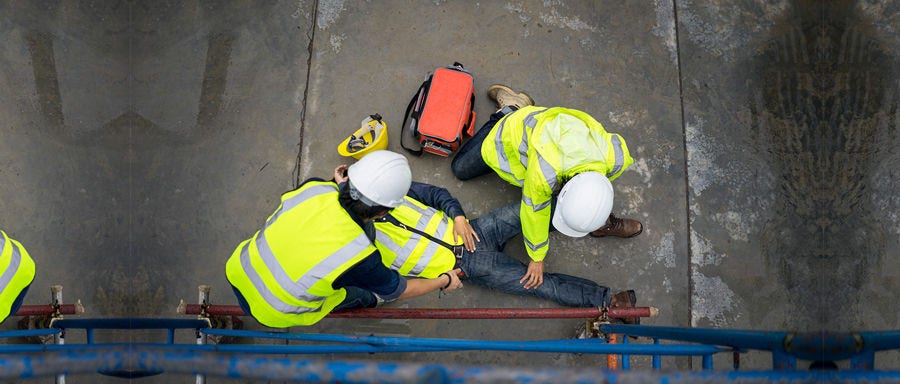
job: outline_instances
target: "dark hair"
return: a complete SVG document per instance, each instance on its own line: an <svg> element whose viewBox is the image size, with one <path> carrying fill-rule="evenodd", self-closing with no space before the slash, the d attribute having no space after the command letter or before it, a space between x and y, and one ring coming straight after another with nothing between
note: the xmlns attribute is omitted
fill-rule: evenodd
<svg viewBox="0 0 900 384"><path fill-rule="evenodd" d="M351 213L359 219L364 221L381 216L388 212L391 208L382 206L369 206L359 200L355 200L351 197L348 183L343 183L339 193L339 203L344 209Z"/></svg>

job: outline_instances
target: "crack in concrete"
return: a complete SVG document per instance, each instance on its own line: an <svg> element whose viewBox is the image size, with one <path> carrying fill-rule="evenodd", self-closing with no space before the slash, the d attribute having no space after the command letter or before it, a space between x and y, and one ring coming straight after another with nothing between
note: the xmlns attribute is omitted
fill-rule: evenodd
<svg viewBox="0 0 900 384"><path fill-rule="evenodd" d="M316 22L318 15L318 1L313 2L312 19L312 23L307 31L307 35L309 42L307 49L307 66L306 81L304 85L303 98L300 114L299 140L298 144L298 152L294 169L294 188L298 188L300 184L300 179L302 171L301 166L303 155L303 141L305 126L306 115L310 85L310 78L312 70L312 60L314 49Z"/></svg>

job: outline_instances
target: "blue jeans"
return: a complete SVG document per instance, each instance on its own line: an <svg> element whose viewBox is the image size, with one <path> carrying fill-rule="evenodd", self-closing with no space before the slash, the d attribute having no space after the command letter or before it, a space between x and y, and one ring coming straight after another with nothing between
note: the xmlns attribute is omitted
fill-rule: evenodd
<svg viewBox="0 0 900 384"><path fill-rule="evenodd" d="M485 162L481 155L481 150L482 144L494 125L508 112L498 111L490 116L490 118L478 131L473 137L462 146L454 158L451 163L451 169L454 175L460 180L468 180L491 172L492 170ZM517 110L513 106L511 110Z"/></svg>
<svg viewBox="0 0 900 384"><path fill-rule="evenodd" d="M346 290L347 294L344 300L339 305L335 307L335 310L358 308L373 308L377 305L377 300L374 294L367 290L353 286L345 286L344 289Z"/></svg>
<svg viewBox="0 0 900 384"><path fill-rule="evenodd" d="M494 210L470 222L480 239L474 252L465 251L459 263L467 282L508 293L520 295L528 295L550 300L564 306L575 307L596 307L609 305L610 289L589 280L569 275L545 273L543 284L535 289L525 289L520 281L527 271L526 265L502 252L507 241L521 232L519 216L519 203L517 202Z"/></svg>
<svg viewBox="0 0 900 384"><path fill-rule="evenodd" d="M376 306L377 301L373 293L357 287L347 286L349 287L344 287L347 292L345 299L337 306L336 305L335 310L357 308L372 308ZM246 314L251 315L249 305L244 297L238 289L232 286L234 293L241 308Z"/></svg>

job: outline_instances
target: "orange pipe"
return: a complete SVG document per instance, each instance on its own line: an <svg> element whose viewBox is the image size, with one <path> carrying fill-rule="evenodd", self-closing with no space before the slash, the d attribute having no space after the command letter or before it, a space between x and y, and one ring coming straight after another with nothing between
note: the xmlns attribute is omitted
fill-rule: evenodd
<svg viewBox="0 0 900 384"><path fill-rule="evenodd" d="M619 364L619 354L607 354L607 370L618 370ZM609 344L618 344L618 334L609 334Z"/></svg>

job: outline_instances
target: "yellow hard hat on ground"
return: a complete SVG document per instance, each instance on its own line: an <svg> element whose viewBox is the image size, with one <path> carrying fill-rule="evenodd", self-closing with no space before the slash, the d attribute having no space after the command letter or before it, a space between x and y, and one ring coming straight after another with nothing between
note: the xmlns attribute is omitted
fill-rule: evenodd
<svg viewBox="0 0 900 384"><path fill-rule="evenodd" d="M377 150L382 150L388 148L388 139L386 123L383 122L381 115L376 113L365 118L361 123L361 127L341 143L337 149L339 154L343 156L351 156L358 160L363 156L370 152Z"/></svg>

